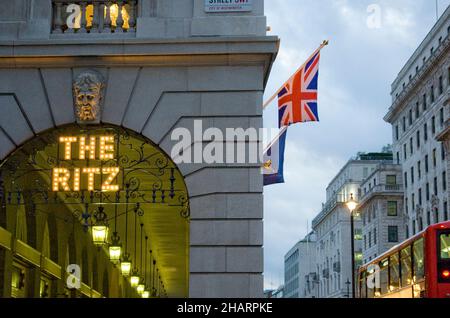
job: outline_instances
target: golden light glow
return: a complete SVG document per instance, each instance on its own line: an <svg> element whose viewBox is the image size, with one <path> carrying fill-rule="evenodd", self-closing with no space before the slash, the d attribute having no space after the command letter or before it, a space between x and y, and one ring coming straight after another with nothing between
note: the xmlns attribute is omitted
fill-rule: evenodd
<svg viewBox="0 0 450 318"><path fill-rule="evenodd" d="M80 170L79 168L75 168L74 171L74 191L80 191Z"/></svg>
<svg viewBox="0 0 450 318"><path fill-rule="evenodd" d="M104 225L93 226L92 229L93 243L98 246L102 246L102 245L106 244L106 243L108 236L109 229L108 226Z"/></svg>
<svg viewBox="0 0 450 318"><path fill-rule="evenodd" d="M121 261L121 272L124 277L128 277L130 275L131 269L131 262L127 261L123 261L122 263Z"/></svg>
<svg viewBox="0 0 450 318"><path fill-rule="evenodd" d="M139 284L140 279L139 276L134 275L130 277L130 283L133 288L136 288Z"/></svg>
<svg viewBox="0 0 450 318"><path fill-rule="evenodd" d="M105 174L109 174L109 176L106 181L102 184L102 191L113 192L115 192L119 190L119 186L117 185L113 185L111 184L119 173L121 168L117 167L107 167L102 169L102 173Z"/></svg>
<svg viewBox="0 0 450 318"><path fill-rule="evenodd" d="M94 191L95 189L95 174L100 174L100 168L83 168L83 174L87 174L88 176L88 191Z"/></svg>
<svg viewBox="0 0 450 318"><path fill-rule="evenodd" d="M86 137L82 136L81 138L80 136L79 147L79 159L81 160L85 160L86 158L86 151L89 151L89 159L94 160L95 160L96 138L97 137L89 137L90 141L89 145L86 145Z"/></svg>
<svg viewBox="0 0 450 318"><path fill-rule="evenodd" d="M150 292L148 291L144 291L142 294L142 298L149 298L150 296Z"/></svg>
<svg viewBox="0 0 450 318"><path fill-rule="evenodd" d="M355 210L357 206L357 202L354 200L353 195L352 193L351 196L350 200L346 203L347 207L350 211L354 211Z"/></svg>
<svg viewBox="0 0 450 318"><path fill-rule="evenodd" d="M140 296L141 295L144 293L145 289L145 285L141 284L140 283L137 287L137 292Z"/></svg>
<svg viewBox="0 0 450 318"><path fill-rule="evenodd" d="M64 154L65 152L64 159L67 160L71 160L72 154L72 143L78 142L77 141L77 137L60 137L60 143L64 143L65 147L63 148L65 149Z"/></svg>
<svg viewBox="0 0 450 318"><path fill-rule="evenodd" d="M67 192L71 190L70 189L68 182L70 178L70 173L68 169L62 168L57 168L53 169L53 191L57 192L60 188L60 184L63 189L63 190Z"/></svg>
<svg viewBox="0 0 450 318"><path fill-rule="evenodd" d="M121 246L110 246L109 249L109 255L110 259L112 262L117 263L120 261L121 255Z"/></svg>
<svg viewBox="0 0 450 318"><path fill-rule="evenodd" d="M109 160L114 159L114 153L110 153L114 151L114 145L110 143L114 143L114 136L101 136L100 139L100 160L105 160L105 161Z"/></svg>

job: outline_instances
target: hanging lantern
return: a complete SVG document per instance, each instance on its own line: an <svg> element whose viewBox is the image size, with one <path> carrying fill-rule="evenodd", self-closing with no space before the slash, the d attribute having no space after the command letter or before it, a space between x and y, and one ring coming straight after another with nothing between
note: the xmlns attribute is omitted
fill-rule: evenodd
<svg viewBox="0 0 450 318"><path fill-rule="evenodd" d="M130 281L131 287L136 288L138 287L140 280L139 273L137 269L134 269L132 274L130 278Z"/></svg>
<svg viewBox="0 0 450 318"><path fill-rule="evenodd" d="M98 246L102 246L106 244L107 244L109 229L107 221L107 216L105 212L104 211L104 207L99 207L97 213L95 213L94 217L96 221L95 222L95 223L92 227L92 233L93 241L94 245Z"/></svg>
<svg viewBox="0 0 450 318"><path fill-rule="evenodd" d="M125 254L123 260L122 258L121 267L121 272L124 277L126 277L130 276L131 268L131 263L129 254Z"/></svg>
<svg viewBox="0 0 450 318"><path fill-rule="evenodd" d="M143 280L140 280L142 281L138 284L137 288L137 292L139 295L143 295L143 294L145 290L145 283L144 285Z"/></svg>
<svg viewBox="0 0 450 318"><path fill-rule="evenodd" d="M114 232L112 238L111 237L112 242L110 246L109 247L109 253L110 261L115 264L118 264L120 261L122 250L122 248L120 242L120 238L117 232Z"/></svg>
<svg viewBox="0 0 450 318"><path fill-rule="evenodd" d="M142 294L142 298L150 298L150 292L147 290L145 290Z"/></svg>

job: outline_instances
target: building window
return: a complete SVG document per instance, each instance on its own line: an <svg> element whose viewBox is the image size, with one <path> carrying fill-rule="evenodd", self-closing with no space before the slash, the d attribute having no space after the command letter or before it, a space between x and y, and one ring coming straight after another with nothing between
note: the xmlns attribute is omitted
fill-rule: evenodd
<svg viewBox="0 0 450 318"><path fill-rule="evenodd" d="M406 130L406 117L403 117L402 120L402 126L403 134Z"/></svg>
<svg viewBox="0 0 450 318"><path fill-rule="evenodd" d="M414 174L414 167L411 167L411 184L413 185L415 181Z"/></svg>
<svg viewBox="0 0 450 318"><path fill-rule="evenodd" d="M440 122L440 127L443 127L444 123L444 108L441 108L440 111L440 120L439 118Z"/></svg>
<svg viewBox="0 0 450 318"><path fill-rule="evenodd" d="M436 123L435 116L433 116L431 120L432 126L432 134L435 135L436 133Z"/></svg>
<svg viewBox="0 0 450 318"><path fill-rule="evenodd" d="M441 160L444 161L445 161L446 156L445 151L444 145L442 143L441 145Z"/></svg>
<svg viewBox="0 0 450 318"><path fill-rule="evenodd" d="M433 158L433 167L436 168L437 164L437 149L436 148L434 149L433 150L432 154Z"/></svg>
<svg viewBox="0 0 450 318"><path fill-rule="evenodd" d="M413 139L411 136L410 141L410 154L413 155L414 148L413 145Z"/></svg>
<svg viewBox="0 0 450 318"><path fill-rule="evenodd" d="M397 243L398 241L398 227L396 226L388 226L388 239L389 243Z"/></svg>
<svg viewBox="0 0 450 318"><path fill-rule="evenodd" d="M422 217L419 217L419 221L418 219L419 223L419 231L423 231L423 221Z"/></svg>
<svg viewBox="0 0 450 318"><path fill-rule="evenodd" d="M424 94L423 97L423 110L426 111L427 109L427 103L426 94Z"/></svg>
<svg viewBox="0 0 450 318"><path fill-rule="evenodd" d="M408 159L407 158L407 146L408 145L404 144L403 149L404 156L404 160Z"/></svg>
<svg viewBox="0 0 450 318"><path fill-rule="evenodd" d="M426 199L428 203L430 200L430 186L428 182L426 185Z"/></svg>
<svg viewBox="0 0 450 318"><path fill-rule="evenodd" d="M435 212L435 223L439 223L439 211L436 207Z"/></svg>
<svg viewBox="0 0 450 318"><path fill-rule="evenodd" d="M372 246L372 233L373 232L369 231L369 248L373 247Z"/></svg>
<svg viewBox="0 0 450 318"><path fill-rule="evenodd" d="M409 238L409 226L407 225L405 225L405 228L406 238Z"/></svg>
<svg viewBox="0 0 450 318"><path fill-rule="evenodd" d="M417 165L418 172L418 176L419 180L420 180L422 176L421 169L421 161L419 161Z"/></svg>
<svg viewBox="0 0 450 318"><path fill-rule="evenodd" d="M406 214L409 214L409 211L408 198L405 198L405 210Z"/></svg>
<svg viewBox="0 0 450 318"><path fill-rule="evenodd" d="M410 127L411 126L413 122L413 113L411 108L409 111L408 122Z"/></svg>
<svg viewBox="0 0 450 318"><path fill-rule="evenodd" d="M414 192L411 196L412 211L413 210L415 209L415 204L416 206L415 202L416 204L415 200L415 196Z"/></svg>
<svg viewBox="0 0 450 318"><path fill-rule="evenodd" d="M413 220L412 228L412 232L414 236L416 233L416 220Z"/></svg>
<svg viewBox="0 0 450 318"><path fill-rule="evenodd" d="M431 99L431 103L434 103L435 101L434 86L431 86L431 90L430 95Z"/></svg>
<svg viewBox="0 0 450 318"><path fill-rule="evenodd" d="M443 205L444 207L444 220L448 220L448 203L446 202L445 201Z"/></svg>
<svg viewBox="0 0 450 318"><path fill-rule="evenodd" d="M446 191L447 189L446 176L446 172L445 170L442 174L442 185L443 191Z"/></svg>
<svg viewBox="0 0 450 318"><path fill-rule="evenodd" d="M420 135L420 130L418 130L416 134L417 136L416 135L417 141L417 149L420 149L421 144Z"/></svg>
<svg viewBox="0 0 450 318"><path fill-rule="evenodd" d="M419 187L418 194L419 205L422 205L422 189L420 188Z"/></svg>
<svg viewBox="0 0 450 318"><path fill-rule="evenodd" d="M416 120L420 117L420 109L419 104L417 101L415 110Z"/></svg>
<svg viewBox="0 0 450 318"><path fill-rule="evenodd" d="M427 142L428 138L428 127L426 123L424 125L424 139L425 143Z"/></svg>
<svg viewBox="0 0 450 318"><path fill-rule="evenodd" d="M397 124L395 127L395 138L398 142L399 138L399 127Z"/></svg>
<svg viewBox="0 0 450 318"><path fill-rule="evenodd" d="M397 164L400 164L400 154L398 151L396 154L397 162Z"/></svg>
<svg viewBox="0 0 450 318"><path fill-rule="evenodd" d="M429 171L429 158L427 154L425 157L425 172L428 173Z"/></svg>
<svg viewBox="0 0 450 318"><path fill-rule="evenodd" d="M439 95L443 94L443 78L441 75L439 78Z"/></svg>
<svg viewBox="0 0 450 318"><path fill-rule="evenodd" d="M404 179L405 189L409 188L408 187L408 176L406 171L404 174Z"/></svg>
<svg viewBox="0 0 450 318"><path fill-rule="evenodd" d="M431 212L429 211L427 211L427 224L428 226L431 225Z"/></svg>
<svg viewBox="0 0 450 318"><path fill-rule="evenodd" d="M386 184L389 185L397 185L397 176L395 175L387 175L386 178Z"/></svg>
<svg viewBox="0 0 450 318"><path fill-rule="evenodd" d="M438 194L438 180L436 176L434 179L434 195L437 196Z"/></svg>
<svg viewBox="0 0 450 318"><path fill-rule="evenodd" d="M367 249L367 237L368 236L364 235L364 249Z"/></svg>
<svg viewBox="0 0 450 318"><path fill-rule="evenodd" d="M397 211L398 206L396 201L388 201L387 204L387 208L388 216L398 216L398 209Z"/></svg>
<svg viewBox="0 0 450 318"><path fill-rule="evenodd" d="M377 230L375 227L374 232L374 245L378 244L377 243Z"/></svg>

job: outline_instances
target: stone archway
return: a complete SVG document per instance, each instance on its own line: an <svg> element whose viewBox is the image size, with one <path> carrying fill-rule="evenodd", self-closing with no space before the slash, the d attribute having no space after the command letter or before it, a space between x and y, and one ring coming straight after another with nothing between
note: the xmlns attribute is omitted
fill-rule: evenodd
<svg viewBox="0 0 450 318"><path fill-rule="evenodd" d="M148 139L129 130L111 125L98 124L89 126L69 125L47 131L25 143L0 164L3 186L2 204L12 209L26 206L28 210L27 214L33 217L44 215L59 220L58 225L63 227L54 230L63 233L67 230L73 231L68 239L79 236L73 228L74 223L88 235L91 227L97 221L99 207L106 211L106 221L110 228L110 234L118 232L125 252L130 254L133 264L140 267L140 276L150 283L150 273L144 273L143 265L138 262L141 258L141 242L133 242L135 228L124 219L132 214L144 224L145 236L149 236L149 246L143 259L147 259L150 250L155 251L152 256L157 259L158 268L162 282L154 282L165 286L168 297L187 297L189 292L189 198L184 178L177 167L166 153ZM89 244L83 244L84 239L76 242L72 249L82 251L81 260L82 273L81 282L97 292L103 282L93 284L92 275L86 273L86 267L92 272L92 262L88 260ZM107 248L103 248L103 261L98 260L94 263L103 263L108 259ZM119 288L107 288L107 290L116 290Z"/></svg>

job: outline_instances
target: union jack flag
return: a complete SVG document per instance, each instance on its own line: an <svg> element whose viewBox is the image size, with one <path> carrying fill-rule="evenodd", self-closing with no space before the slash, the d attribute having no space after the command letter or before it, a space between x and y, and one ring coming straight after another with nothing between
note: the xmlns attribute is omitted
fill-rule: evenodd
<svg viewBox="0 0 450 318"><path fill-rule="evenodd" d="M279 128L296 123L305 122L319 122L318 109L318 83L319 69L320 51L314 54L297 73L296 73L287 81L278 94L279 116Z"/></svg>

